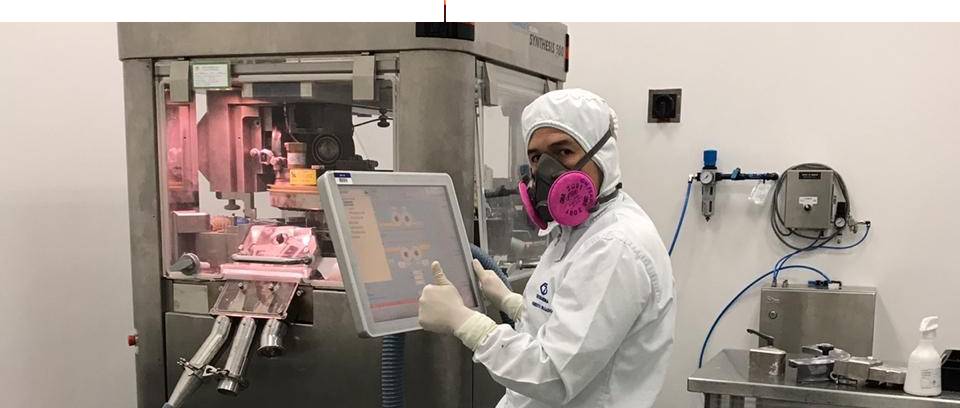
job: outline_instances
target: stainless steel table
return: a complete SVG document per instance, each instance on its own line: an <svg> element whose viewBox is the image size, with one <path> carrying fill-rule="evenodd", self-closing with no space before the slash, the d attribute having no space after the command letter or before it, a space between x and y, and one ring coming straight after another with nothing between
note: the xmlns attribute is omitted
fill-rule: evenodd
<svg viewBox="0 0 960 408"><path fill-rule="evenodd" d="M960 407L960 392L944 392L941 396L933 398L915 397L897 389L839 385L829 382L800 385L796 383L796 369L788 368L784 379L766 378L748 378L748 350L725 349L690 376L687 383L688 392L704 393L704 408L731 407L811 407L920 408ZM798 357L802 355L788 355L788 359Z"/></svg>

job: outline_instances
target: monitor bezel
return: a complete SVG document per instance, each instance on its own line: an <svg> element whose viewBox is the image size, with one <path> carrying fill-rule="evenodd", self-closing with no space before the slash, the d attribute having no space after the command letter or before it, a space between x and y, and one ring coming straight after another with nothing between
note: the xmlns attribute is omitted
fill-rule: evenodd
<svg viewBox="0 0 960 408"><path fill-rule="evenodd" d="M484 303L472 266L472 257L462 218L459 213L459 205L450 176L444 173L378 172L360 171L337 171L331 170L320 176L317 184L330 234L336 254L350 310L353 316L354 325L360 337L378 337L422 329L417 316L379 322L374 321L366 290L359 273L358 263L351 239L342 235L340 231L348 231L346 216L340 192L340 186L383 186L440 187L444 188L462 251L471 291L474 297L476 306L468 308L485 314Z"/></svg>

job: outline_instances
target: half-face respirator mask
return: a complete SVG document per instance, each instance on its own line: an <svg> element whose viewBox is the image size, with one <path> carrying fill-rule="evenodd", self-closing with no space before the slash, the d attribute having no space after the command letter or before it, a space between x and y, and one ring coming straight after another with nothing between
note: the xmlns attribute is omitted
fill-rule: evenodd
<svg viewBox="0 0 960 408"><path fill-rule="evenodd" d="M518 191L525 211L532 223L541 229L545 229L551 220L565 226L577 226L584 222L597 206L612 199L618 194L619 186L611 193L598 199L597 194L598 190L591 179L582 169L614 134L611 128L572 168L568 169L558 160L546 152L540 156L537 170L533 175L533 180L526 179L519 182Z"/></svg>

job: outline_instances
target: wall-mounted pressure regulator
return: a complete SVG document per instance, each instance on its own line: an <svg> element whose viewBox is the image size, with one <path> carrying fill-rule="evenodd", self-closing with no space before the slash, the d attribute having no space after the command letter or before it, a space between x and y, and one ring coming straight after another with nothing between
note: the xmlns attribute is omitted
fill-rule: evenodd
<svg viewBox="0 0 960 408"><path fill-rule="evenodd" d="M741 180L751 180L770 181L777 180L780 176L776 173L748 173L742 172L740 168L736 168L729 173L724 173L719 170L717 166L717 150L710 150L703 151L703 168L692 178L701 184L701 213L708 222L713 215L714 211L714 205L717 183L724 180L738 181Z"/></svg>

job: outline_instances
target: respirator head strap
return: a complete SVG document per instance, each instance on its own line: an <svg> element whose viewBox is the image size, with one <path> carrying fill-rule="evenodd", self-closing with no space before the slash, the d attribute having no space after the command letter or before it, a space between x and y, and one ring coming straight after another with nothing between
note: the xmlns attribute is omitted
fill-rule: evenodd
<svg viewBox="0 0 960 408"><path fill-rule="evenodd" d="M615 187L614 191L604 196L599 197L595 205L591 208L591 212L596 210L599 206L605 203L610 201L618 196L619 192L622 187L622 183L618 183Z"/></svg>
<svg viewBox="0 0 960 408"><path fill-rule="evenodd" d="M586 165L588 161L592 159L613 135L612 126L597 143L577 162L573 168L573 170L579 170Z"/></svg>

